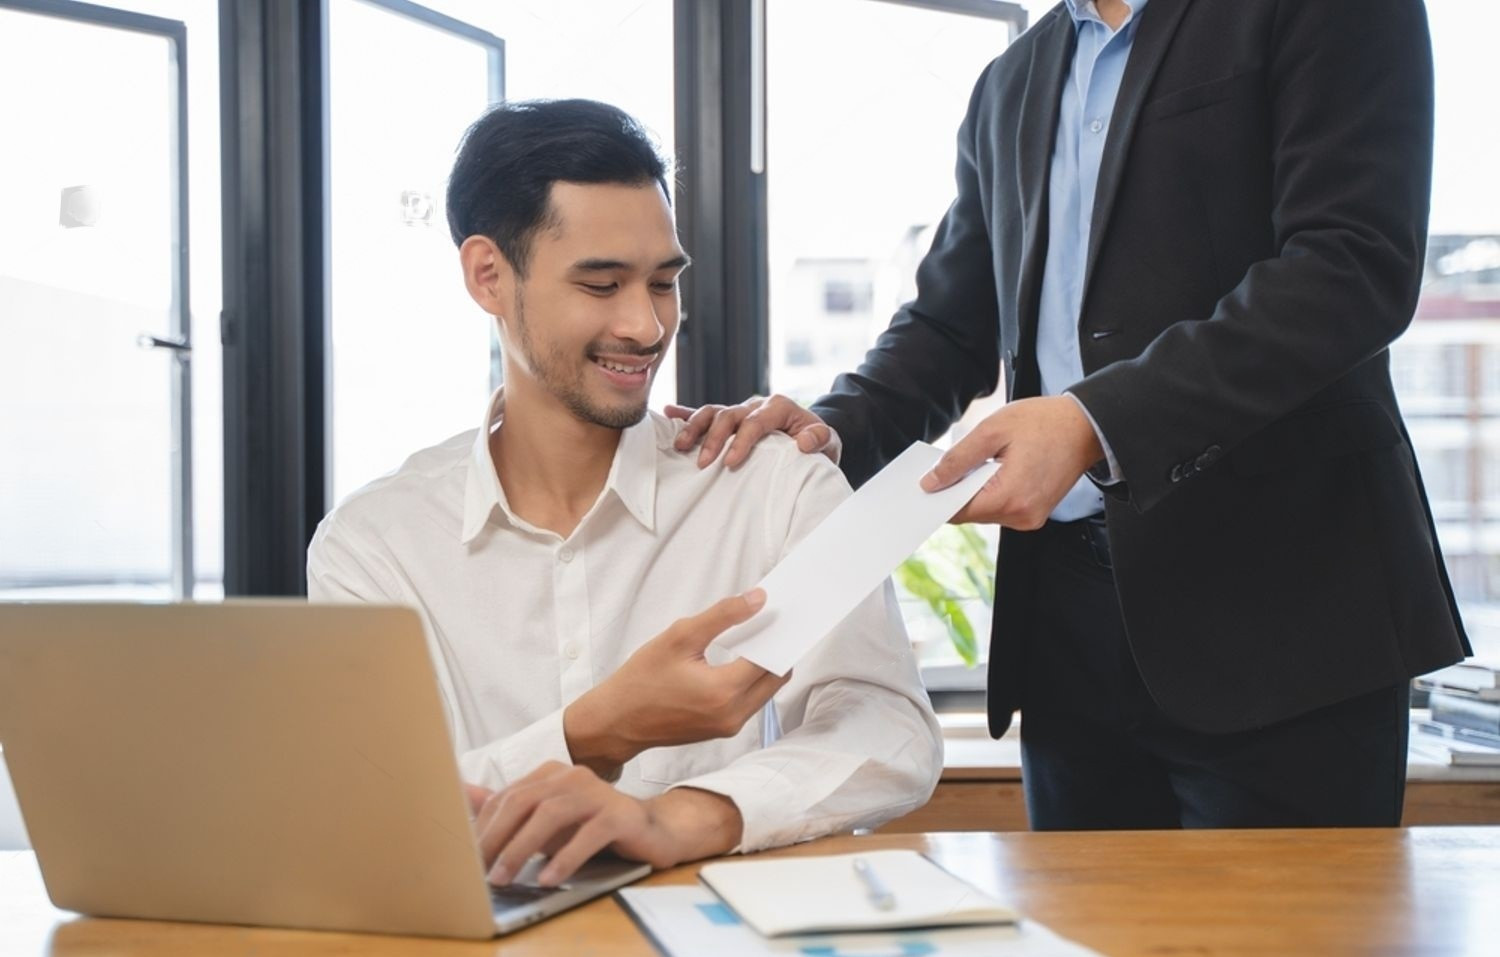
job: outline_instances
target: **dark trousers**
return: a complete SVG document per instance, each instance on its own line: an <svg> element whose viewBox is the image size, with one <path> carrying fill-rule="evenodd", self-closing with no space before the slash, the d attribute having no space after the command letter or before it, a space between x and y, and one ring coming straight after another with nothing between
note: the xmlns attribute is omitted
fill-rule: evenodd
<svg viewBox="0 0 1500 957"><path fill-rule="evenodd" d="M1410 685L1382 689L1265 727L1231 734L1204 734L1177 725L1155 706L1134 664L1119 609L1103 526L1087 522L1049 523L1041 533L1033 643L1027 648L1021 726L1024 786L1033 829L1233 827L1397 826L1403 810ZM1202 641L1213 642L1212 623L1205 623Z"/></svg>

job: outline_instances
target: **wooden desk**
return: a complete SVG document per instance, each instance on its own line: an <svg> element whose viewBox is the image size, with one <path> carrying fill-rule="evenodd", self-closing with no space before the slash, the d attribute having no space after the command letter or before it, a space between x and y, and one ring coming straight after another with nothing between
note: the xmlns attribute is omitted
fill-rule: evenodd
<svg viewBox="0 0 1500 957"><path fill-rule="evenodd" d="M1231 831L885 835L834 838L774 853L805 854L897 847L922 849L952 870L1068 937L1109 955L1213 955L1476 954L1500 952L1500 828L1421 828L1406 830ZM50 909L30 853L0 853L0 952L9 957L197 957L367 955L550 957L651 957L653 950L613 899L603 899L502 941L479 943L81 918ZM655 875L650 884L692 882L696 866Z"/></svg>

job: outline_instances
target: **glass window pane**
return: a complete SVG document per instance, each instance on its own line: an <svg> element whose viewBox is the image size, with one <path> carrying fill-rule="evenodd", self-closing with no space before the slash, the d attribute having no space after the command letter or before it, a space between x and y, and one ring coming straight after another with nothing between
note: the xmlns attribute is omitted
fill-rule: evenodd
<svg viewBox="0 0 1500 957"><path fill-rule="evenodd" d="M340 0L329 5L329 105L330 117L332 474L336 499L399 465L406 455L475 425L491 385L491 325L465 292L444 213L444 189L460 134L489 103L490 53L485 46L360 0Z"/></svg>
<svg viewBox="0 0 1500 957"><path fill-rule="evenodd" d="M930 243L931 230L953 199L956 134L978 74L1009 44L1010 28L1007 22L866 0L828 0L817 4L775 0L767 5L767 161L772 385L775 390L808 401L823 393L838 373L854 368L899 305L912 295L915 266ZM838 69L829 69L828 37L839 37Z"/></svg>
<svg viewBox="0 0 1500 957"><path fill-rule="evenodd" d="M121 0L110 7L182 22L186 28L188 55L187 146L189 175L185 184L189 223L189 298L192 359L193 596L200 599L222 596L222 386L219 317L222 306L219 154L218 5L192 0ZM9 90L47 89L46 118L65 137L87 136L89 150L107 155L118 141L111 126L92 127L57 97L64 87L43 87L45 72L25 72L34 58L67 65L69 84L84 87L93 98L138 97L142 102L118 116L123 121L148 108L164 119L168 97L161 78L145 80L120 72L117 62L78 56L64 20L50 20L54 27L41 34L15 34L6 25L0 43L5 49L0 69ZM154 466L148 470L118 469L113 477L126 503L157 502L171 477ZM48 596L93 597L160 593L165 584L139 586L97 583L47 588ZM167 415L166 355L120 353L122 368L109 372L118 375L144 357L154 369L150 387L157 412ZM0 169L11 163L46 166L52 131L16 154L0 157ZM131 527L144 526L149 537L137 546L155 555L161 530L154 515L141 514L126 520ZM89 541L60 546L68 553L52 563L90 566ZM0 322L11 335L10 297L0 292ZM9 96L0 110L29 109L22 97ZM0 274L14 273L19 261L5 254ZM44 363L62 360L50 354L32 374L44 375L56 371ZM80 571L64 577L75 583L97 576ZM132 445L132 456L158 455L138 445ZM153 172L169 183L170 165ZM167 253L160 253L161 269L170 268ZM20 221L11 221L10 229L27 230ZM156 38L153 49L165 50L165 41ZM0 530L0 565L6 551ZM62 436L49 433L48 444L60 441ZM11 82L19 73L26 76L25 82ZM142 558L131 558L125 564L141 564ZM15 56L13 45L26 48Z"/></svg>
<svg viewBox="0 0 1500 957"><path fill-rule="evenodd" d="M6 346L0 353L0 489L0 593L80 597L131 596L170 597L173 545L172 354L137 347L139 335L171 336L174 289L175 66L170 43L161 37L0 10L0 127L19 148L0 151L0 180L11 186L6 215L0 220L0 326Z"/></svg>
<svg viewBox="0 0 1500 957"><path fill-rule="evenodd" d="M1391 350L1393 377L1419 461L1453 585L1478 656L1500 665L1500 437L1500 183L1492 173L1500 154L1500 115L1493 107L1493 69L1488 63L1483 20L1500 23L1492 8L1474 3L1428 4L1435 60L1436 116L1433 199L1423 291L1413 324Z"/></svg>
<svg viewBox="0 0 1500 957"><path fill-rule="evenodd" d="M1008 22L868 0L771 0L767 7L767 160L771 387L806 403L824 393L838 374L855 368L899 305L914 296L914 274L936 224L954 198L955 139L975 82L986 65L1006 48L1012 33ZM990 630L989 592L993 578L995 530L973 527L966 534L945 528L894 576L908 626L931 685L951 683L932 668L963 670L954 637L971 627L982 660ZM903 582L930 577L941 584L954 603L938 610L915 597ZM965 420L973 421L994 408L994 402L980 402ZM837 69L830 69L829 37L837 37ZM952 683L973 685L982 673L972 672Z"/></svg>

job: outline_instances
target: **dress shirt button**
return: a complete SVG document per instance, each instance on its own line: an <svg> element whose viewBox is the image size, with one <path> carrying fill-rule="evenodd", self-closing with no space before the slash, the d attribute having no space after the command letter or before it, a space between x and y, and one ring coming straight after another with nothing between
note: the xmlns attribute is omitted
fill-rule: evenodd
<svg viewBox="0 0 1500 957"><path fill-rule="evenodd" d="M1094 119L1089 126L1090 131L1096 134L1100 132L1103 128L1103 123L1098 119Z"/></svg>
<svg viewBox="0 0 1500 957"><path fill-rule="evenodd" d="M570 660L576 660L580 654L578 646L572 642L567 642L563 649L564 655Z"/></svg>
<svg viewBox="0 0 1500 957"><path fill-rule="evenodd" d="M562 562L565 563L571 562L574 557L574 552L571 548L563 547L557 554L558 559Z"/></svg>

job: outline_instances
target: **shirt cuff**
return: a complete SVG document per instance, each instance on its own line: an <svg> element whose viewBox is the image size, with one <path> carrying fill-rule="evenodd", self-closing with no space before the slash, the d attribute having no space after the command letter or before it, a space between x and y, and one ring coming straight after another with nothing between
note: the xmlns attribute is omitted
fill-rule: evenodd
<svg viewBox="0 0 1500 957"><path fill-rule="evenodd" d="M1100 443L1105 455L1105 459L1108 469L1108 476L1099 473L1103 470L1091 469L1090 474L1100 485L1113 485L1124 481L1124 477L1108 441L1100 429L1095 419L1081 400L1071 392L1062 393L1071 398L1084 414Z"/></svg>
<svg viewBox="0 0 1500 957"><path fill-rule="evenodd" d="M568 765L573 764L564 733L563 709L558 709L514 734L461 754L458 761L461 775L466 782L495 790L510 786L546 762L556 762Z"/></svg>
<svg viewBox="0 0 1500 957"><path fill-rule="evenodd" d="M794 757L772 763L755 760L738 762L721 769L675 783L670 788L689 787L718 794L732 800L741 814L743 826L740 844L729 853L749 853L794 843L828 833L827 822L808 816L807 812L843 784L864 762L856 756L823 753L815 773L811 774ZM762 758L768 752L754 753Z"/></svg>

